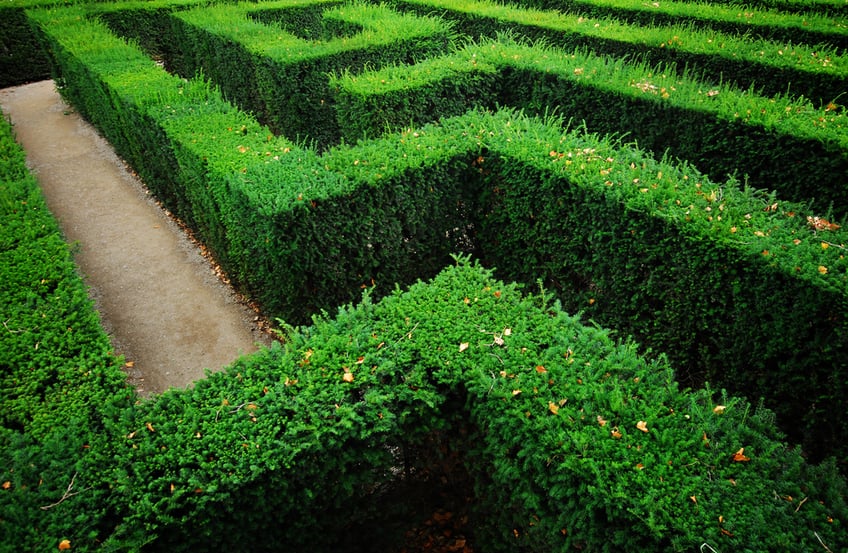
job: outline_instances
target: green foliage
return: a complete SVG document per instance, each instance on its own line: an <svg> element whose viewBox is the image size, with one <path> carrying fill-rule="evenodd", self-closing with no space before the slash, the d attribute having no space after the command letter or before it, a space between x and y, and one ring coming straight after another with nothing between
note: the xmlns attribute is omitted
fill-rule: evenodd
<svg viewBox="0 0 848 553"><path fill-rule="evenodd" d="M23 9L4 5L0 10L0 88L18 85L28 82L46 78L50 73L50 67L49 60L43 51L37 36L33 31Z"/></svg>
<svg viewBox="0 0 848 553"><path fill-rule="evenodd" d="M629 545L648 551L682 551L707 543L719 550L745 547L753 551L808 551L819 537L834 548L843 546L846 504L810 481L800 455L783 445L767 412L731 397L679 390L667 362L640 357L632 343L617 344L606 331L584 325L541 296L522 296L516 287L492 279L491 273L462 259L430 281L397 291L375 305L369 299L288 333L287 342L238 361L187 390L174 390L138 406L119 441L114 494L125 502L127 513L109 545L119 545L124 536L155 536L145 551L194 551L231 550L358 551L343 536L357 531L358 544L392 544L399 537L385 524L390 499L417 482L434 487L442 474L419 453L441 430L455 432L455 447L475 486L475 537L486 550L565 550L575 546L610 552ZM845 489L838 476L822 468L833 487Z"/></svg>
<svg viewBox="0 0 848 553"><path fill-rule="evenodd" d="M458 30L473 38L495 38L500 32L512 32L529 41L538 41L567 50L586 49L595 53L640 60L654 65L673 64L686 70L688 76L698 75L698 80L735 86L744 90L752 88L763 96L782 95L802 96L815 105L826 104L845 93L846 61L837 48L821 44L807 46L794 39L790 42L778 42L750 36L739 36L705 29L693 23L685 24L675 21L666 26L645 26L624 23L608 17L594 18L577 13L560 13L556 11L541 11L504 5L489 1L470 0L462 3L446 0L405 0L397 2L398 7L420 13L427 13L436 8L458 25Z"/></svg>
<svg viewBox="0 0 848 553"><path fill-rule="evenodd" d="M749 8L738 4L724 5L708 2L664 1L656 5L635 0L521 0L520 4L527 7L558 9L595 17L613 17L633 23L648 25L664 25L685 22L718 31L743 35L749 34L771 40L786 42L803 42L809 44L829 44L845 49L848 35L844 31L846 20L844 9L833 9L834 14L820 13L816 10L818 2L805 2L807 9L797 13L785 13L777 10Z"/></svg>
<svg viewBox="0 0 848 553"><path fill-rule="evenodd" d="M155 3L32 11L67 99L99 128L170 209L194 228L236 283L270 313L291 323L284 343L241 360L189 388L134 405L61 239L11 138L2 138L0 277L3 306L0 448L11 453L0 474L1 541L26 551L48 550L68 538L76 550L210 551L215 550L359 551L364 543L387 551L402 535L423 489L473 482L475 538L486 551L618 550L672 551L711 550L792 551L845 548L846 487L833 460L814 467L784 443L774 417L807 452L844 454L845 368L848 355L846 233L834 230L827 204L844 216L845 113L788 97L766 97L704 82L670 66L633 63L499 38L447 51L454 30L436 18L399 15L383 5L300 2L199 6ZM643 149L510 110L465 112L468 106L494 107L512 104L539 115L558 111L602 134L630 133ZM496 267L504 280L541 284L550 294L526 295L460 256L455 268L443 269L453 252L472 253ZM517 20L520 11L488 5L488 19L472 21L483 31L496 20L531 30L538 22ZM765 398L765 409L724 393L680 388L707 381ZM586 37L637 40L634 28L605 20ZM736 169L781 192L781 198L723 177ZM658 357L581 320L595 320L664 354ZM582 26L580 19L533 12L530 19ZM773 24L803 31L791 16L770 15ZM701 37L691 27L642 34L648 43L667 31ZM669 149L694 165L650 154ZM729 12L710 10L707 19L730 21ZM815 190L815 209L786 198L805 199ZM740 52L756 43L727 38ZM313 139L323 153L293 143ZM149 55L189 80L165 72ZM826 25L807 16L814 33Z"/></svg>
<svg viewBox="0 0 848 553"><path fill-rule="evenodd" d="M108 479L103 479L102 464L113 458L113 427L118 412L130 406L135 395L127 388L119 360L111 355L109 342L55 222L48 211L34 178L26 170L24 153L13 139L10 125L3 118L0 133L0 211L4 223L0 232L0 441L0 484L0 551L39 551L55 549L62 539L71 539L83 549L94 546L114 524ZM99 470L90 470L90 463L101 464Z"/></svg>

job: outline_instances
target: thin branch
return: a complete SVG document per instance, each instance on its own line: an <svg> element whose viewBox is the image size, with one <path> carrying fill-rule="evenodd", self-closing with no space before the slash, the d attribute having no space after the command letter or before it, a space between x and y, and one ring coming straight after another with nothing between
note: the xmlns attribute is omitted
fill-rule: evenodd
<svg viewBox="0 0 848 553"><path fill-rule="evenodd" d="M816 531L814 534L824 549L829 553L833 553L831 549L824 543Z"/></svg>
<svg viewBox="0 0 848 553"><path fill-rule="evenodd" d="M72 492L73 486L78 473L74 473L70 482L66 490L60 499L56 502L52 504L45 506L40 507L41 510L48 510L52 508L57 506L67 499L84 491L91 489L91 487L85 488L82 490L76 492Z"/></svg>

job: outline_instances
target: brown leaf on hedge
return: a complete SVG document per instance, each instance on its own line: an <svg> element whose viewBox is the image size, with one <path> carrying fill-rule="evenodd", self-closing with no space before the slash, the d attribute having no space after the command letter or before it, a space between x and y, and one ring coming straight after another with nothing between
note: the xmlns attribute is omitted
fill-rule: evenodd
<svg viewBox="0 0 848 553"><path fill-rule="evenodd" d="M751 460L750 458L744 455L744 448L741 448L733 455L732 460L735 462L747 462Z"/></svg>

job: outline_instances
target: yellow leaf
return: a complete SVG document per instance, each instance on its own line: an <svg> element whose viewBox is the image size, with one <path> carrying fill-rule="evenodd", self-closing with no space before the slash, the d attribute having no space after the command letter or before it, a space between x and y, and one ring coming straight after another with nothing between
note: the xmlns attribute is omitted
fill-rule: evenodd
<svg viewBox="0 0 848 553"><path fill-rule="evenodd" d="M343 376L343 381L346 382L350 383L354 381L354 375L350 372L345 372Z"/></svg>
<svg viewBox="0 0 848 553"><path fill-rule="evenodd" d="M818 272L821 274L826 274L828 271L827 267L822 265L821 264L818 268Z"/></svg>
<svg viewBox="0 0 848 553"><path fill-rule="evenodd" d="M726 406L722 405L718 405L713 408L713 412L716 414L723 414L726 408Z"/></svg>
<svg viewBox="0 0 848 553"><path fill-rule="evenodd" d="M147 422L145 425L147 429L151 432L155 432L155 430L153 426L150 422Z"/></svg>
<svg viewBox="0 0 848 553"><path fill-rule="evenodd" d="M650 430L648 430L646 421L638 421L636 425L637 429L647 433Z"/></svg>
<svg viewBox="0 0 848 553"><path fill-rule="evenodd" d="M468 349L470 343L464 342L459 345L459 351L462 352Z"/></svg>
<svg viewBox="0 0 848 553"><path fill-rule="evenodd" d="M65 539L59 542L58 549L61 550L67 550L71 549L71 543L69 540Z"/></svg>
<svg viewBox="0 0 848 553"><path fill-rule="evenodd" d="M519 389L517 389L512 391L512 395L515 396L521 394L521 390Z"/></svg>
<svg viewBox="0 0 848 553"><path fill-rule="evenodd" d="M558 413L559 407L558 405L550 401L548 407L550 412L555 415Z"/></svg>

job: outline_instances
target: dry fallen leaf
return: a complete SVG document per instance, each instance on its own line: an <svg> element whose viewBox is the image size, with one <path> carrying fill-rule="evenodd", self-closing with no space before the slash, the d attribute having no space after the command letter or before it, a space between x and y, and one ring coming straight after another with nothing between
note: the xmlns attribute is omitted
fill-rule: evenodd
<svg viewBox="0 0 848 553"><path fill-rule="evenodd" d="M465 342L459 344L459 351L462 352L469 348L469 343Z"/></svg>
<svg viewBox="0 0 848 553"><path fill-rule="evenodd" d="M151 432L155 432L155 430L153 426L150 422L147 422L145 425L147 429Z"/></svg>
<svg viewBox="0 0 848 553"><path fill-rule="evenodd" d="M713 412L716 414L721 414L725 412L726 406L722 405L718 405L713 408Z"/></svg>
<svg viewBox="0 0 848 553"><path fill-rule="evenodd" d="M614 427L611 431L611 435L613 439L618 439L622 438L623 434L619 431L618 427Z"/></svg>
<svg viewBox="0 0 848 553"><path fill-rule="evenodd" d="M603 418L602 416L598 415L597 418L598 424L602 427L604 427L607 423L608 421Z"/></svg>
<svg viewBox="0 0 848 553"><path fill-rule="evenodd" d="M552 402L549 402L548 409L549 407L550 412L554 414L555 415L558 413L559 407L558 405Z"/></svg>
<svg viewBox="0 0 848 553"><path fill-rule="evenodd" d="M342 378L344 382L346 382L350 383L354 381L354 375L350 372L345 372Z"/></svg>
<svg viewBox="0 0 848 553"><path fill-rule="evenodd" d="M543 366L541 365L537 365L536 368L536 372L539 373L547 373L547 369Z"/></svg>
<svg viewBox="0 0 848 553"><path fill-rule="evenodd" d="M71 548L71 543L69 540L65 539L59 542L58 549L61 551L66 550L70 550Z"/></svg>
<svg viewBox="0 0 848 553"><path fill-rule="evenodd" d="M821 230L834 231L839 229L840 225L835 224L828 221L822 218L817 216L813 217L808 215L807 220L810 226L816 230Z"/></svg>
<svg viewBox="0 0 848 553"><path fill-rule="evenodd" d="M638 421L636 425L637 429L647 433L650 430L648 430L646 421Z"/></svg>
<svg viewBox="0 0 848 553"><path fill-rule="evenodd" d="M11 483L10 481L5 481L0 487L2 487L2 489L6 490L10 489L12 484Z"/></svg>
<svg viewBox="0 0 848 553"><path fill-rule="evenodd" d="M746 462L750 461L750 458L744 455L744 448L741 448L733 455L732 460L735 462Z"/></svg>

